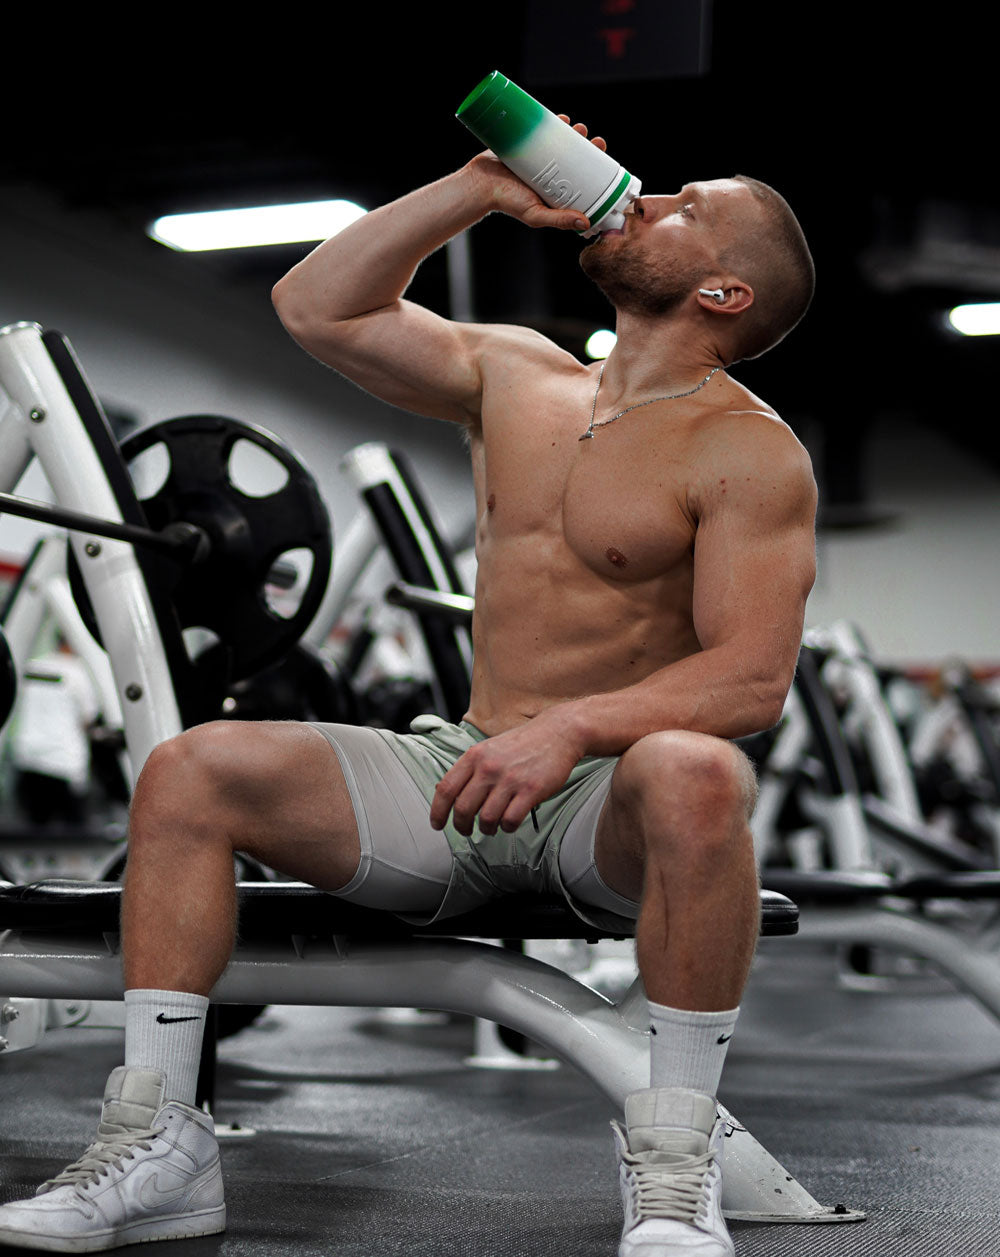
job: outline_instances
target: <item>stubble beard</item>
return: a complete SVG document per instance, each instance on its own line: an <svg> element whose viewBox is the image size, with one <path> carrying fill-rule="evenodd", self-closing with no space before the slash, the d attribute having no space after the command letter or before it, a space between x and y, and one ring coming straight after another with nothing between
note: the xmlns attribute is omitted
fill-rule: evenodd
<svg viewBox="0 0 1000 1257"><path fill-rule="evenodd" d="M635 251L624 247L625 237L613 237L606 241L600 239L583 248L579 258L580 266L618 311L647 316L663 316L677 309L697 286L700 279L692 266L664 259L657 265L651 265L648 259L637 256ZM622 245L611 243L621 239Z"/></svg>

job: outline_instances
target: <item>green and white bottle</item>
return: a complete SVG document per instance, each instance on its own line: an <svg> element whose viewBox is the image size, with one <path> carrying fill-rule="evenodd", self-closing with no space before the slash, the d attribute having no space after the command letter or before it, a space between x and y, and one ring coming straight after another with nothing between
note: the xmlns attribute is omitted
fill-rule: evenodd
<svg viewBox="0 0 1000 1257"><path fill-rule="evenodd" d="M476 86L457 110L456 117L508 167L551 207L577 209L589 219L592 226L581 234L588 237L623 226L626 207L640 194L641 181L499 72L493 71Z"/></svg>

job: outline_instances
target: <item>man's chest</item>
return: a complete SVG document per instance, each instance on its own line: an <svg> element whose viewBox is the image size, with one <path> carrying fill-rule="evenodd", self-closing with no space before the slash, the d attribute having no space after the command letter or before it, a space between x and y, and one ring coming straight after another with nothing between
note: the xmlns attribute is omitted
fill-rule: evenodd
<svg viewBox="0 0 1000 1257"><path fill-rule="evenodd" d="M559 555L568 563L577 562L600 576L629 583L656 580L692 563L696 523L687 509L688 487L695 472L684 449L670 449L662 440L652 449L639 432L620 434L604 432L594 440L581 441L573 426L557 420L530 428L520 426L516 441L511 427L506 430L507 440L486 440L476 473L481 540L495 544L533 542L558 567Z"/></svg>

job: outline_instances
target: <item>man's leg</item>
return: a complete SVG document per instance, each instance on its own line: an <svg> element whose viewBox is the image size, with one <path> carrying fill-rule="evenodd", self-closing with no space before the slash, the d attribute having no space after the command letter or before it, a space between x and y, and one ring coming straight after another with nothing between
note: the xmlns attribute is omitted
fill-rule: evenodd
<svg viewBox="0 0 1000 1257"><path fill-rule="evenodd" d="M97 1251L141 1240L174 1238L216 1232L225 1226L221 1173L211 1118L192 1109L207 996L228 962L235 935L234 853L240 850L287 874L332 891L350 882L359 864L360 848L354 813L337 756L327 740L314 729L296 723L216 723L195 728L155 749L144 768L133 797L122 919L126 1004L126 1064L109 1078L97 1139L80 1159L40 1189L40 1196L0 1208L0 1242L53 1251Z"/></svg>
<svg viewBox="0 0 1000 1257"><path fill-rule="evenodd" d="M709 1257L724 1257L734 1251L721 1216L721 1127L716 1120L716 1092L756 943L759 924L759 893L749 821L756 795L755 775L749 761L731 744L699 734L672 731L642 739L621 757L598 828L594 853L601 878L612 890L640 903L636 934L637 960L651 1008L651 1089L627 1098L626 1131L616 1128L626 1221L620 1254L652 1257L690 1250Z"/></svg>
<svg viewBox="0 0 1000 1257"><path fill-rule="evenodd" d="M233 855L243 851L279 871L329 890L347 884L358 866L360 850L352 805L338 760L326 739L310 726L288 722L219 722L198 727L154 749L137 783L130 815L128 858L123 896L122 937L126 999L125 1066L161 1069L166 1073L166 1098L194 1103L208 994L229 961L237 928Z"/></svg>
<svg viewBox="0 0 1000 1257"><path fill-rule="evenodd" d="M327 890L336 890L351 880L361 859L358 832L348 790L335 753L325 738L310 726L291 722L218 722L197 727L153 750L136 786L130 815L128 859L123 897L122 940L126 989L154 987L207 995L227 965L236 935L233 857L238 850L268 866Z"/></svg>

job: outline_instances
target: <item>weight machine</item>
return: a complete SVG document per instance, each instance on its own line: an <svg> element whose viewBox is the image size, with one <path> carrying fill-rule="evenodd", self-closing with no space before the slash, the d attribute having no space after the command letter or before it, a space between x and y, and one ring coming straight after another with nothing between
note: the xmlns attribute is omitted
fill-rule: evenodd
<svg viewBox="0 0 1000 1257"><path fill-rule="evenodd" d="M928 825L920 803L911 757L884 691L881 675L852 625L841 623L806 633L793 686L787 699L781 723L760 758L760 796L753 823L758 862L766 865L893 872L990 870L998 865L994 854L974 847Z"/></svg>
<svg viewBox="0 0 1000 1257"><path fill-rule="evenodd" d="M17 324L0 331L0 489L13 490L32 456L39 457L70 535L71 583L110 663L133 780L153 747L192 724L215 717L228 687L281 658L321 611L329 615L330 530L310 477L296 460L285 462L290 490L281 507L223 484L231 445L241 439L272 447L270 436L213 416L158 425L172 467L184 467L180 487L169 478L144 502L134 492L126 463L128 441L120 451L66 340L33 324ZM432 928L409 925L387 913L359 909L295 882L240 883L241 943L211 997L220 1004L334 1004L450 1010L510 1026L577 1067L619 1105L629 1091L649 1085L645 998L638 981L614 1003L554 967L479 939L603 938L561 903L538 898L502 902ZM45 1030L45 1001L121 999L117 884L74 882L0 887L0 1048L30 1047ZM364 494L400 567L399 601L423 597L422 622L436 670L465 667L462 618L469 610L446 568L428 573L436 591L420 594L430 517L381 470L372 476L369 461ZM864 1214L821 1205L724 1109L728 1126L724 1207L730 1217L783 1222L852 1221ZM308 551L312 566L297 608L283 617L269 606L263 591L275 564L290 548ZM791 934L797 929L797 906L778 892L761 892L762 933ZM57 522L56 515L21 507L8 494L0 506ZM400 513L410 521L392 541L392 522ZM133 438L140 453L154 438L144 432ZM184 634L205 638L193 649Z"/></svg>
<svg viewBox="0 0 1000 1257"><path fill-rule="evenodd" d="M782 724L762 757L760 798L753 822L763 884L810 906L800 929L803 940L847 950L868 949L913 958L942 974L1000 1020L1000 979L997 901L1000 897L1000 874L993 855L928 826L921 811L906 747L887 702L877 669L851 625L807 633Z"/></svg>
<svg viewBox="0 0 1000 1257"><path fill-rule="evenodd" d="M993 861L1000 867L1000 697L994 688L975 677L967 664L957 660L946 663L933 685L933 697L924 686L925 702L904 717L906 744L913 767L917 791L925 813L936 824L992 854Z"/></svg>

